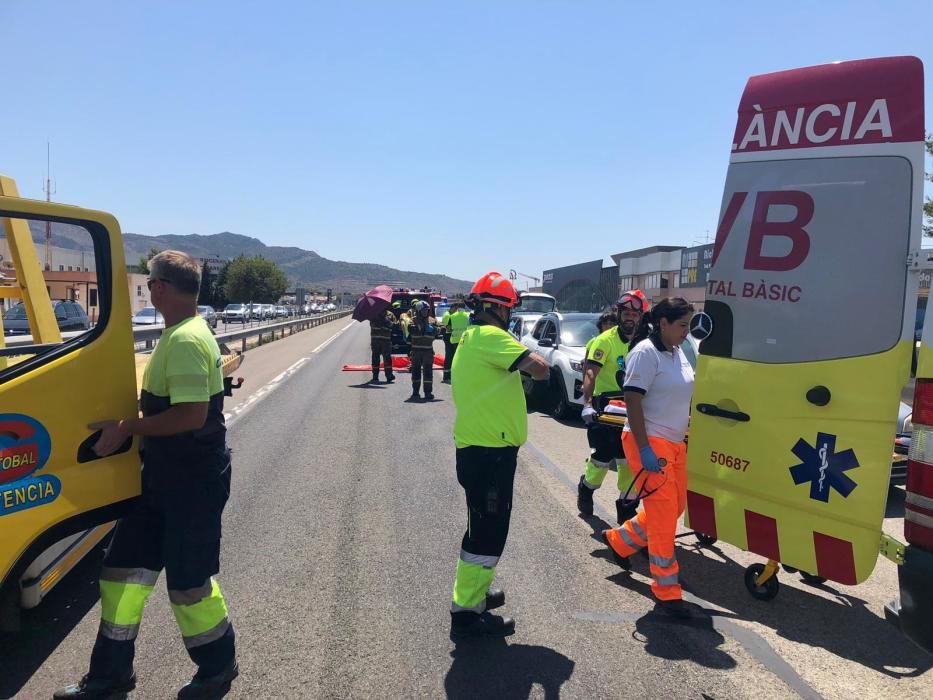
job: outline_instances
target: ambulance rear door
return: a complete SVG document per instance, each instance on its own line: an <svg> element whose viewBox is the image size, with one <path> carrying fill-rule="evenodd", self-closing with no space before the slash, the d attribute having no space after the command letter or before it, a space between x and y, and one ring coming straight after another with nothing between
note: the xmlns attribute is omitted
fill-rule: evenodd
<svg viewBox="0 0 933 700"><path fill-rule="evenodd" d="M15 593L10 590L36 556L67 536L120 517L140 491L140 458L131 440L116 454L100 459L91 451L92 433L86 426L93 421L134 416L137 404L131 317L122 242L117 222L105 213L18 198L13 181L2 177L0 200L0 300L4 307L3 321L6 332L0 347L0 591Z"/></svg>
<svg viewBox="0 0 933 700"><path fill-rule="evenodd" d="M768 558L841 583L855 584L868 578L877 560L901 390L908 378L918 281L916 273L908 272L908 256L920 246L923 184L923 68L917 58L899 57L837 63L750 78L741 101L707 289L705 312L693 322L707 332L698 361L689 444L688 522L692 528Z"/></svg>

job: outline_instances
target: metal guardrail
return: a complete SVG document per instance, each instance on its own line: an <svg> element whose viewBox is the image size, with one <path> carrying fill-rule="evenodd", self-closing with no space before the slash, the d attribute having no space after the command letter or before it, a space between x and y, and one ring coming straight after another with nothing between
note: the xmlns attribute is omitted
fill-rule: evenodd
<svg viewBox="0 0 933 700"><path fill-rule="evenodd" d="M352 310L346 310L318 316L304 317L267 325L246 328L236 331L219 334L215 334L216 342L230 345L239 341L241 345L240 351L245 353L247 349L247 340L258 336L260 346L264 344L265 338L271 336L269 342L276 340L276 335L280 338L351 315ZM135 349L141 352L152 350L161 335L163 328L148 328L133 330Z"/></svg>
<svg viewBox="0 0 933 700"><path fill-rule="evenodd" d="M259 341L258 345L263 345L268 337L270 342L283 337L351 315L352 310L344 310L323 315L302 317L276 323L247 327L240 330L215 335L217 342L229 345L240 341L240 351L246 353L248 339L258 336ZM32 336L10 336L5 339L7 348L0 348L0 356L34 355L58 347L59 344L32 344ZM137 352L147 352L153 349L164 329L162 326L157 328L133 328L134 348ZM63 333L63 341L84 334L85 331Z"/></svg>

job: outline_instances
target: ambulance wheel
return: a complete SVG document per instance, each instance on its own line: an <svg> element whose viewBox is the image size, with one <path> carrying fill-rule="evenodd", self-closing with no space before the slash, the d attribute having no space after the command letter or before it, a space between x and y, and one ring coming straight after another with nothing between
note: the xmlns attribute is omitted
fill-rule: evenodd
<svg viewBox="0 0 933 700"><path fill-rule="evenodd" d="M801 579L806 583L810 585L821 585L827 582L827 578L816 575L811 574L806 572L800 571Z"/></svg>
<svg viewBox="0 0 933 700"><path fill-rule="evenodd" d="M699 532L695 532L695 534L699 544L704 547L711 547L718 541L717 537L704 534Z"/></svg>
<svg viewBox="0 0 933 700"><path fill-rule="evenodd" d="M779 589L779 583L776 573L762 585L759 586L756 582L757 578L764 572L765 564L757 563L746 568L744 578L746 587L751 596L758 600L768 601L773 599L778 595Z"/></svg>

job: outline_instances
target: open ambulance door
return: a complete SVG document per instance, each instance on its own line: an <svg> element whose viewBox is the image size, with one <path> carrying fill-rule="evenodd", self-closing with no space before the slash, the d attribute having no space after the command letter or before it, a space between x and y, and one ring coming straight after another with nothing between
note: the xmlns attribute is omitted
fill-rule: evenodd
<svg viewBox="0 0 933 700"><path fill-rule="evenodd" d="M908 272L908 255L920 246L924 160L923 67L916 57L895 57L839 63L752 77L742 96L709 277L704 321L713 327L698 358L688 457L688 523L694 529L770 559L839 583L856 584L870 576L878 556L900 394L909 374L919 276Z"/></svg>
<svg viewBox="0 0 933 700"><path fill-rule="evenodd" d="M131 440L116 454L100 459L89 449L94 440L87 425L93 421L133 416L137 409L136 380L126 272L120 232L116 220L106 213L18 198L13 180L0 177L0 303L4 307L0 337L0 596L8 610L18 604L20 580L32 564L64 539L119 518L140 493L140 459ZM47 589L75 562L53 557L36 582ZM93 543L82 550L69 549L66 556L79 559Z"/></svg>

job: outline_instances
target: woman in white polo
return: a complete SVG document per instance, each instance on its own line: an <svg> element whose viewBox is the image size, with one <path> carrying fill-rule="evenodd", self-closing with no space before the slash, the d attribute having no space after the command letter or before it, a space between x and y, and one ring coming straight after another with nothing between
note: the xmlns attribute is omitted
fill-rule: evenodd
<svg viewBox="0 0 933 700"><path fill-rule="evenodd" d="M644 508L637 516L618 528L604 531L603 536L623 567L630 568L628 557L647 544L653 592L661 610L675 616L690 616L683 602L674 547L677 522L685 509L687 485L685 436L688 425L695 373L679 346L685 341L694 309L685 299L677 297L662 300L650 312L653 329L648 338L640 342L628 355L624 391L628 416L622 439L630 468L635 475L646 472L635 481L643 494Z"/></svg>

